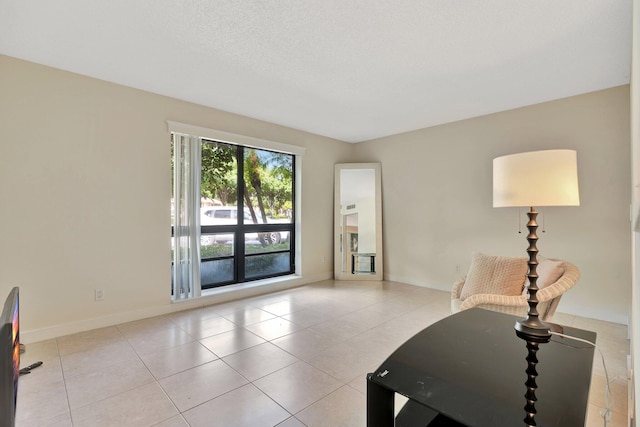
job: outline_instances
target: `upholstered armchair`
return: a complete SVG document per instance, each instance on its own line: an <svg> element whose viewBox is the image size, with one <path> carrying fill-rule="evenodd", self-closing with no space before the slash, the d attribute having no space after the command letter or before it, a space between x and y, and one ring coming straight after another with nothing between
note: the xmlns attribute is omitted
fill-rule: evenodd
<svg viewBox="0 0 640 427"><path fill-rule="evenodd" d="M454 283L451 298L451 309L453 313L474 307L478 307L524 317L528 308L526 287L528 286L527 269L527 258L492 256L478 253L474 253L468 274ZM580 276L579 271L576 266L566 261L554 259L548 259L538 256L538 265L537 269L538 279L536 283L540 289L537 294L539 302L537 308L541 320L551 321L562 295L576 284Z"/></svg>

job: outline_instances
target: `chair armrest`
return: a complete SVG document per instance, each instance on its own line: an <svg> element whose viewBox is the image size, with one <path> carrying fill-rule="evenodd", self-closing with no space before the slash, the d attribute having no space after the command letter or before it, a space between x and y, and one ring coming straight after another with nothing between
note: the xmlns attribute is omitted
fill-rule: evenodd
<svg viewBox="0 0 640 427"><path fill-rule="evenodd" d="M476 294L470 296L464 300L460 306L460 309L463 310L482 305L491 305L516 307L527 306L527 296L525 295L510 296L491 294Z"/></svg>
<svg viewBox="0 0 640 427"><path fill-rule="evenodd" d="M462 289L464 286L466 278L466 276L463 276L456 281L453 286L451 297L452 300L459 299L461 294Z"/></svg>
<svg viewBox="0 0 640 427"><path fill-rule="evenodd" d="M575 285L580 277L580 273L577 267L574 265L565 261L565 271L561 277L555 282L538 291L537 296L539 302L543 302L551 300L563 294Z"/></svg>

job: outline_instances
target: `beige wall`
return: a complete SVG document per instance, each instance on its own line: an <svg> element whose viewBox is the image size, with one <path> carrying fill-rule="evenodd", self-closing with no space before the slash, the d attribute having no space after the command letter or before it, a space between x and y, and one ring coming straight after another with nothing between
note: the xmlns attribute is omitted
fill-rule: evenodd
<svg viewBox="0 0 640 427"><path fill-rule="evenodd" d="M0 223L3 229L0 250L0 295L6 295L13 285L21 287L21 319L25 341L172 310L170 299L170 151L166 120L171 120L306 147L302 178L303 255L302 274L307 281L332 277L333 172L335 163L351 161L352 145L251 119L6 57L0 55L0 126L2 130L0 164ZM105 301L94 302L96 288L104 289Z"/></svg>
<svg viewBox="0 0 640 427"><path fill-rule="evenodd" d="M0 296L16 285L20 286L24 341L174 310L169 297L170 276L169 220L170 176L167 119L305 147L302 182L302 273L306 282L332 276L333 174L335 162L382 162L385 252L385 271L390 279L448 290L456 277L467 269L472 251L524 255L526 234L517 234L517 214L512 210L491 208L491 158L504 154L534 149L563 147L578 149L582 205L578 208L548 208L546 221L548 232L541 235L539 246L542 255L565 258L577 264L584 275L579 285L564 298L560 310L626 323L630 296L630 242L627 213L630 199L628 86L353 145L6 57L0 55L0 127L3 131L0 160L0 223L4 225L0 250ZM93 301L96 287L105 290L104 302Z"/></svg>
<svg viewBox="0 0 640 427"><path fill-rule="evenodd" d="M453 123L357 144L356 154L360 161L380 161L382 165L384 247L386 278L450 291L453 281L468 269L472 251L481 251L492 254L526 256L526 216L523 211L523 234L517 232L517 209L492 208L492 158L502 155L540 149L565 148L577 150L581 199L581 207L544 208L547 233L538 232L540 256L568 259L579 267L583 276L577 286L564 296L559 311L623 323L628 323L631 292L631 262L629 220L630 184L629 85Z"/></svg>

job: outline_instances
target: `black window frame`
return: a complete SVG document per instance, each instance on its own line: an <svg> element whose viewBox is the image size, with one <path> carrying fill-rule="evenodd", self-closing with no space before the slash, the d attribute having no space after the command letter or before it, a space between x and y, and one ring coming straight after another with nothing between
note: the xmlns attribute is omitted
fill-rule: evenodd
<svg viewBox="0 0 640 427"><path fill-rule="evenodd" d="M237 144L233 144L209 138L201 138L201 144L209 142L228 145L236 149L235 156L237 164L237 207L236 216L238 220L238 224L208 225L200 225L200 234L234 234L234 254L227 256L220 256L200 257L200 263L233 259L233 279L212 283L201 283L201 289L203 290L283 276L295 274L295 244L296 202L295 198L296 168L298 160L296 155L258 147L249 147ZM244 154L247 149L253 149L291 156L292 172L291 188L292 206L291 223L278 223L244 224L244 215L238 215L237 212L244 212L245 205L244 200L245 183L244 176ZM261 233L280 232L289 231L289 249L247 254L245 250L245 233ZM289 253L289 270L275 273L253 276L248 279L245 274L246 262L248 258L270 255L282 254Z"/></svg>

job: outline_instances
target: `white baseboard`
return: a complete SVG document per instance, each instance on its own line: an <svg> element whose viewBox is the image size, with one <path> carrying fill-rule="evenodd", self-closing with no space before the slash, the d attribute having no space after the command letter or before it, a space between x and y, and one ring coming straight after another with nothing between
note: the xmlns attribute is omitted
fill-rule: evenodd
<svg viewBox="0 0 640 427"><path fill-rule="evenodd" d="M385 281L391 281L403 283L416 286L424 287L437 290L450 291L452 287L453 283L448 288L444 288L440 286L436 286L431 283L426 283L423 281L412 278L390 274L385 273L383 276Z"/></svg>

